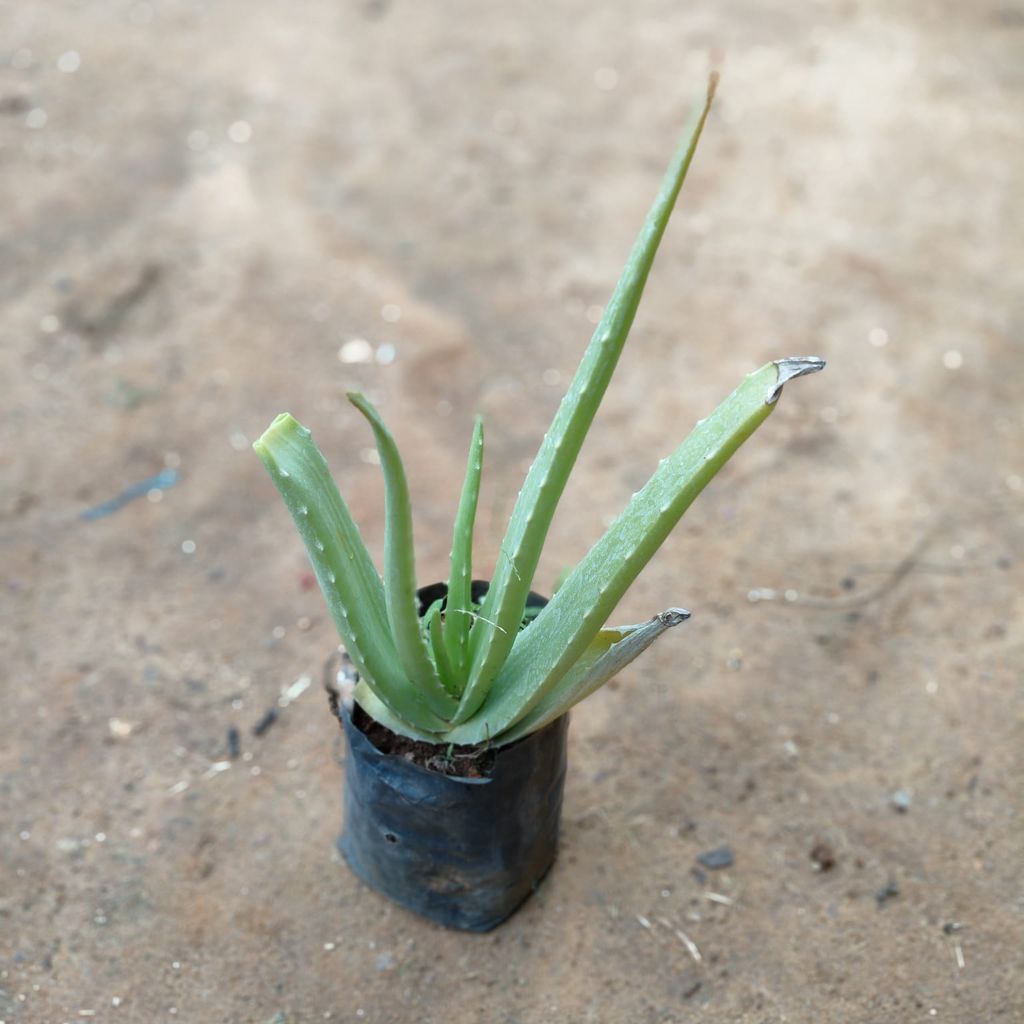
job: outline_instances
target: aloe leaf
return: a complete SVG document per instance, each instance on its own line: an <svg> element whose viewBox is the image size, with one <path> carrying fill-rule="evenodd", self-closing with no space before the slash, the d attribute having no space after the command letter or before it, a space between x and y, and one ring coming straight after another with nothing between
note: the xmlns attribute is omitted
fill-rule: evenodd
<svg viewBox="0 0 1024 1024"><path fill-rule="evenodd" d="M441 612L444 602L444 598L438 598L427 608L425 612L420 618L421 626L424 630L428 627L429 623L435 616Z"/></svg>
<svg viewBox="0 0 1024 1024"><path fill-rule="evenodd" d="M397 734L419 741L436 744L445 742L445 736L436 734L411 724L393 712L377 695L364 679L359 681L354 692L354 699L371 718Z"/></svg>
<svg viewBox="0 0 1024 1024"><path fill-rule="evenodd" d="M386 609L398 658L404 672L419 690L427 704L436 715L449 720L458 704L445 688L431 660L421 632L417 605L411 505L406 477L395 441L375 408L362 394L348 393L349 400L366 418L373 430L385 481L385 556L384 593Z"/></svg>
<svg viewBox="0 0 1024 1024"><path fill-rule="evenodd" d="M462 690L465 680L468 660L467 651L472 612L471 607L472 545L475 519L479 495L484 442L482 417L476 416L465 476L454 527L450 560L450 576L448 585L444 634L449 661L458 681L458 690Z"/></svg>
<svg viewBox="0 0 1024 1024"><path fill-rule="evenodd" d="M365 682L398 719L417 729L436 732L443 729L446 723L432 711L408 679L399 662L387 618L382 583L356 525L331 476L324 457L312 439L309 431L286 413L279 415L253 446L283 498L297 526L342 641Z"/></svg>
<svg viewBox="0 0 1024 1024"><path fill-rule="evenodd" d="M508 731L497 737L502 744L510 743L544 727L567 712L570 708L595 692L649 647L667 630L678 625L691 616L685 609L671 608L642 624L601 629L590 643L579 660L533 708Z"/></svg>
<svg viewBox="0 0 1024 1024"><path fill-rule="evenodd" d="M568 578L572 571L572 567L565 567L560 571L552 588L551 592L552 594L556 592Z"/></svg>
<svg viewBox="0 0 1024 1024"><path fill-rule="evenodd" d="M664 460L642 490L634 494L624 511L581 561L529 628L521 633L496 680L488 701L470 721L452 731L448 737L456 743L470 743L502 734L523 717L555 686L583 653L626 590L671 531L689 505L741 445L773 411L784 384L790 379L823 369L825 362L816 358L790 358L770 363L753 373L705 420L700 421L678 449Z"/></svg>
<svg viewBox="0 0 1024 1024"><path fill-rule="evenodd" d="M447 625L440 614L441 600L433 605L424 618L423 627L427 636L439 676L446 688L453 696L457 696L459 687L456 674L450 661L446 645Z"/></svg>
<svg viewBox="0 0 1024 1024"><path fill-rule="evenodd" d="M718 76L712 76L704 103L695 114L692 125L668 167L660 189L606 309L519 493L502 548L507 557L499 561L471 637L472 663L467 685L454 722L465 722L481 705L513 644L541 552L554 512L589 428L615 368L636 313L651 266L678 195L687 174L713 98Z"/></svg>

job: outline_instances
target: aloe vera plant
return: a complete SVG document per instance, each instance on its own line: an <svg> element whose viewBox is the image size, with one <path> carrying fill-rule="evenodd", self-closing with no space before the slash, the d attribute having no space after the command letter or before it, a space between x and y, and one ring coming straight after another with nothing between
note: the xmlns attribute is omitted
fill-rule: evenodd
<svg viewBox="0 0 1024 1024"><path fill-rule="evenodd" d="M484 449L483 425L476 420L453 536L447 598L418 615L411 504L406 477L395 440L372 404L361 394L348 395L373 430L385 481L385 546L382 579L308 429L286 414L279 415L254 445L295 520L343 642L361 675L355 698L369 715L399 734L436 743L509 743L545 726L595 690L690 613L674 607L638 625L605 628L606 618L701 490L772 411L787 380L822 369L824 362L814 357L777 359L751 374L659 464L652 477L573 570L539 614L523 628L527 599L554 511L627 339L652 263L699 141L713 98L715 78L669 168L615 290L519 493L487 594L477 607L471 598L472 540Z"/></svg>

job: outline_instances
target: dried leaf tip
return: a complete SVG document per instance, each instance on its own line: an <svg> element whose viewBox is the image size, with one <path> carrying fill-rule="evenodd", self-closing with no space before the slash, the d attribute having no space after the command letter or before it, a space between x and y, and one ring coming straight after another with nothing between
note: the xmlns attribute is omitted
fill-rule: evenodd
<svg viewBox="0 0 1024 1024"><path fill-rule="evenodd" d="M691 614L688 610L680 608L669 608L657 616L663 625L670 628L680 624L690 618Z"/></svg>
<svg viewBox="0 0 1024 1024"><path fill-rule="evenodd" d="M710 104L714 98L720 79L720 74L716 69L709 73L706 100L707 104Z"/></svg>
<svg viewBox="0 0 1024 1024"><path fill-rule="evenodd" d="M772 405L777 401L786 383L798 377L818 372L824 369L826 365L825 360L818 357L789 357L774 361L778 375L775 388L766 401L766 404Z"/></svg>

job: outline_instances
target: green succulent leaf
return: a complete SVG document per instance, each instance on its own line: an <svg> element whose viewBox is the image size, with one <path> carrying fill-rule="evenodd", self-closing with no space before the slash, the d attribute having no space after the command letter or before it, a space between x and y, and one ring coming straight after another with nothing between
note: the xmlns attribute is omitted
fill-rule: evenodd
<svg viewBox="0 0 1024 1024"><path fill-rule="evenodd" d="M417 726L397 714L381 700L374 688L369 685L366 680L361 679L354 689L354 699L371 718L397 734L411 739L434 744L447 743L447 737Z"/></svg>
<svg viewBox="0 0 1024 1024"><path fill-rule="evenodd" d="M279 415L253 447L267 469L296 524L340 636L366 684L371 686L395 719L423 732L437 732L445 728L445 722L432 710L404 672L398 658L386 612L385 599L380 578L353 519L332 478L323 455L313 441L309 431L286 413Z"/></svg>
<svg viewBox="0 0 1024 1024"><path fill-rule="evenodd" d="M704 104L696 111L690 128L666 172L660 190L607 307L518 496L502 548L505 555L498 563L480 614L473 627L470 648L472 661L468 681L454 723L466 722L483 703L514 642L543 545L557 505L588 430L613 373L632 324L662 236L691 163L712 101L717 80L713 75Z"/></svg>
<svg viewBox="0 0 1024 1024"><path fill-rule="evenodd" d="M605 628L599 631L578 660L535 706L509 730L499 736L501 744L510 743L544 727L567 712L575 705L596 691L647 649L665 632L689 618L691 613L683 609L670 608L642 624Z"/></svg>
<svg viewBox="0 0 1024 1024"><path fill-rule="evenodd" d="M447 626L441 614L441 603L440 599L428 611L423 623L424 628L439 676L446 689L454 696L458 696L459 688L455 671L450 661L446 643Z"/></svg>
<svg viewBox="0 0 1024 1024"><path fill-rule="evenodd" d="M450 719L458 704L446 689L431 659L420 628L417 602L411 505L407 481L396 443L375 407L361 393L348 393L349 400L365 417L373 430L385 481L385 556L384 591L387 614L400 664L433 712L441 718Z"/></svg>
<svg viewBox="0 0 1024 1024"><path fill-rule="evenodd" d="M468 667L468 640L473 617L471 601L472 563L472 545L481 478L484 438L482 417L476 416L466 471L453 532L444 631L448 660L457 679L459 692L463 688Z"/></svg>
<svg viewBox="0 0 1024 1024"><path fill-rule="evenodd" d="M793 378L823 369L823 360L811 357L778 360L747 376L738 388L706 419L699 422L688 437L659 467L643 489L634 494L624 511L581 561L527 630L521 632L495 683L488 701L470 721L452 730L448 737L458 743L480 742L478 738L500 736L528 714L580 658L627 589L693 501L739 447L773 411L784 383Z"/></svg>

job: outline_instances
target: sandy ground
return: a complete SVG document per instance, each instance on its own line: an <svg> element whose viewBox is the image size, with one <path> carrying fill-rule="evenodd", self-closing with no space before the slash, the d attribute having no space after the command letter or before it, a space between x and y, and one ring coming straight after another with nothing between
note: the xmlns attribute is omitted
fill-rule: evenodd
<svg viewBox="0 0 1024 1024"><path fill-rule="evenodd" d="M0 755L0 1020L8 1022L632 1022L1008 1022L1024 1018L1021 785L1022 722L1024 278L1024 8L1013 2L636 3L412 1L5 2L0 7L0 262L0 502L4 740ZM473 412L489 423L478 564L492 562L520 479L614 281L690 105L713 61L724 69L720 98L626 354L552 531L540 588L579 557L657 462L747 371L775 356L813 352L830 360L827 374L791 386L778 412L703 496L622 604L620 622L683 603L695 617L574 715L561 858L540 892L512 922L485 937L444 932L393 908L355 881L331 849L340 824L341 750L317 678L335 637L295 532L248 443L284 408L312 426L379 557L382 490L368 432L343 394L360 387L380 402L405 451L416 499L420 579L441 577ZM727 843L734 866L695 874L697 854ZM82 516L137 484L138 500ZM251 729L275 705L279 720L258 738ZM229 762L226 733L240 730L242 756Z"/></svg>

